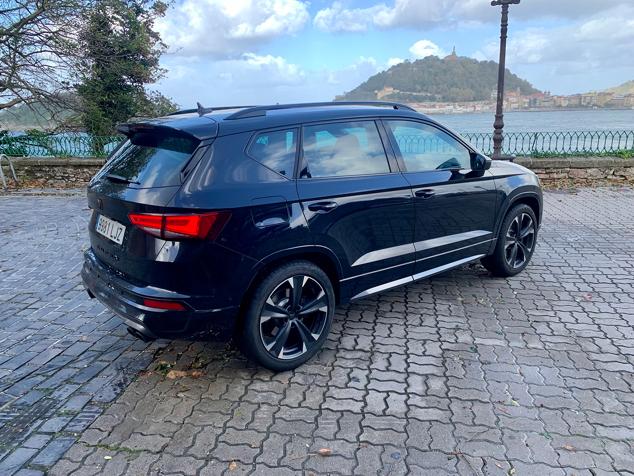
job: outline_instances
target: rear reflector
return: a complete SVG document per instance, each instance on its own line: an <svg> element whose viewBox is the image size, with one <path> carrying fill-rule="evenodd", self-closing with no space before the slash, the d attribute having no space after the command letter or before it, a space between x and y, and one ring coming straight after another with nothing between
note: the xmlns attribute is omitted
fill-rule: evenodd
<svg viewBox="0 0 634 476"><path fill-rule="evenodd" d="M230 212L209 212L211 213L177 215L173 214L143 214L131 213L128 215L132 224L142 229L148 233L165 239L176 240L186 238L211 239L215 240L230 217Z"/></svg>
<svg viewBox="0 0 634 476"><path fill-rule="evenodd" d="M179 302L173 301L166 301L150 299L145 298L142 303L147 307L164 310L182 311L186 310L185 309L184 305Z"/></svg>

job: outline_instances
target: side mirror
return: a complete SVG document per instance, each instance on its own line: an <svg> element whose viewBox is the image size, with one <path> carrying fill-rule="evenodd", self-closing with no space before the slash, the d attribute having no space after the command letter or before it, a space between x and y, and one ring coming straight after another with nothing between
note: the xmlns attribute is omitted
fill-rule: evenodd
<svg viewBox="0 0 634 476"><path fill-rule="evenodd" d="M492 160L490 158L478 153L473 153L471 160L471 166L472 170L477 171L485 171L491 169Z"/></svg>

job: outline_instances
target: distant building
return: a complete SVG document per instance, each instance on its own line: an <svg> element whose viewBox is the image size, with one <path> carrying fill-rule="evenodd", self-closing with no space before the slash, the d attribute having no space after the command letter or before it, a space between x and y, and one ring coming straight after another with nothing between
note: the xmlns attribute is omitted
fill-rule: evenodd
<svg viewBox="0 0 634 476"><path fill-rule="evenodd" d="M444 58L446 60L452 61L456 61L458 58L458 54L457 56L455 45L452 50L452 53Z"/></svg>

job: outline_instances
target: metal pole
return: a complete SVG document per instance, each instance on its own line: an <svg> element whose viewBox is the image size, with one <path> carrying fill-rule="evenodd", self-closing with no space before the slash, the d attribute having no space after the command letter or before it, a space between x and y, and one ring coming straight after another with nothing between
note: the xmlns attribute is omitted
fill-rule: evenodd
<svg viewBox="0 0 634 476"><path fill-rule="evenodd" d="M491 6L502 6L501 19L500 50L499 60L498 83L497 93L496 110L494 125L493 144L493 159L508 159L511 157L503 157L502 151L503 141L504 115L503 116L504 98L505 66L506 48L506 44L508 28L508 13L510 4L519 4L521 0L495 0L491 2Z"/></svg>

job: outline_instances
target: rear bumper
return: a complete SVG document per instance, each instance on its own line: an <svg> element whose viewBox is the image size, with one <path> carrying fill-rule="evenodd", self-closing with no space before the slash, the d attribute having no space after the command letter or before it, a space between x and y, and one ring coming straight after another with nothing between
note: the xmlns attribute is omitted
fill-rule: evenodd
<svg viewBox="0 0 634 476"><path fill-rule="evenodd" d="M81 274L84 285L87 291L119 316L126 324L149 338L186 339L193 339L211 335L228 338L233 333L238 312L238 307L228 307L215 309L208 306L208 298L197 296L190 296L150 286L137 286L127 281L117 273L105 265L97 258L92 250L87 250L84 256L84 263ZM143 305L144 298L178 301L186 307L185 311L156 310Z"/></svg>

